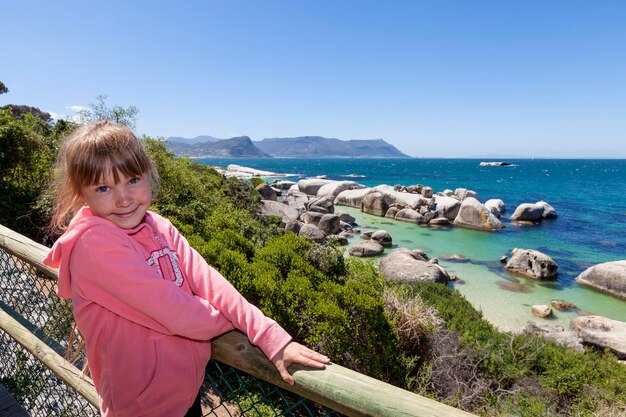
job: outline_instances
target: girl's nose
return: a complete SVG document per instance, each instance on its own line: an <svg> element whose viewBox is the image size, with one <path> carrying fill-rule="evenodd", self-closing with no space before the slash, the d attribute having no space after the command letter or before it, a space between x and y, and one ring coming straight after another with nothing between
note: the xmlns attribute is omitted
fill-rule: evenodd
<svg viewBox="0 0 626 417"><path fill-rule="evenodd" d="M116 205L119 207L125 207L129 205L132 201L132 197L130 192L126 189L124 187L120 187L116 195Z"/></svg>

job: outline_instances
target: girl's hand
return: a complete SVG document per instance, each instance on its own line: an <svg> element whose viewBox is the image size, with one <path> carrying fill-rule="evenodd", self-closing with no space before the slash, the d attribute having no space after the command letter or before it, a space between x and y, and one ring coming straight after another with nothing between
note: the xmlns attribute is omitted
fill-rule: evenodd
<svg viewBox="0 0 626 417"><path fill-rule="evenodd" d="M289 342L272 360L284 381L290 385L294 385L294 379L287 370L287 367L292 363L297 363L314 368L323 369L325 364L330 363L330 359L324 355L316 352L296 342Z"/></svg>

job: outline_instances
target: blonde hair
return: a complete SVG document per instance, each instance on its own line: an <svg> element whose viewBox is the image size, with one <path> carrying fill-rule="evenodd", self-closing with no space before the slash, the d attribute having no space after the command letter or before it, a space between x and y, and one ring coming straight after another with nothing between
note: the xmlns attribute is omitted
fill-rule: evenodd
<svg viewBox="0 0 626 417"><path fill-rule="evenodd" d="M148 174L154 191L158 188L159 178L153 163L146 151L143 144L132 131L125 127L105 120L87 124L78 128L64 140L59 151L55 168L55 183L53 189L54 196L53 211L51 222L51 229L61 231L66 228L71 218L83 204L81 196L81 187L98 184L106 174L111 173L116 184L120 182L122 176L132 177Z"/></svg>

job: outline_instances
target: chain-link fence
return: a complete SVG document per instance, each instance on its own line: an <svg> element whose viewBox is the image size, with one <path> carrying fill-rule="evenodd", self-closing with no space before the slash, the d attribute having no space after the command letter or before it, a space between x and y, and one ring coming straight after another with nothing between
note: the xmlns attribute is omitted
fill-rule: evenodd
<svg viewBox="0 0 626 417"><path fill-rule="evenodd" d="M54 280L0 248L0 308L10 314L55 351L67 358L80 369L85 362L84 353L80 339L75 331L70 302L57 298ZM280 388L213 360L208 364L202 398L203 416L335 416L339 414ZM38 359L4 332L0 331L0 382L32 416L97 416L99 411L67 385Z"/></svg>

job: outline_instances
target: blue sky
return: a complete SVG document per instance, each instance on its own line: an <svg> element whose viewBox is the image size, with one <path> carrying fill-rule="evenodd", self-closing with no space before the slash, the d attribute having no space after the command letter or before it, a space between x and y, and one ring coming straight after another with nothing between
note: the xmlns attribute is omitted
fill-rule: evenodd
<svg viewBox="0 0 626 417"><path fill-rule="evenodd" d="M384 139L412 157L593 157L626 158L626 1L532 1L516 2L448 1L123 1L92 2L59 0L55 2L34 1L0 2L0 35L4 41L0 57L0 78L11 91L0 96L0 104L29 104L58 115L72 115L74 106L86 106L101 94L107 95L109 104L139 107L137 131L154 137L211 135L222 138L248 134L254 141L269 137L316 135L344 139Z"/></svg>

